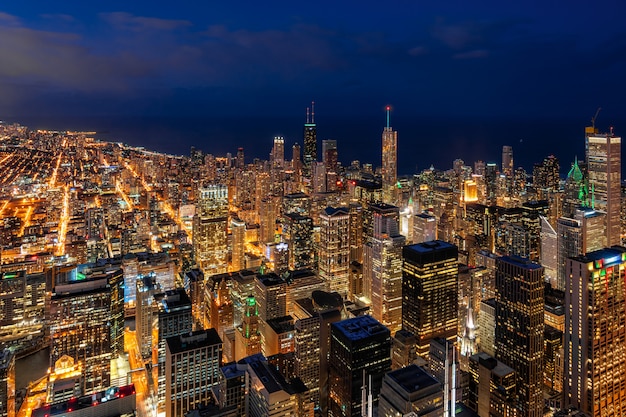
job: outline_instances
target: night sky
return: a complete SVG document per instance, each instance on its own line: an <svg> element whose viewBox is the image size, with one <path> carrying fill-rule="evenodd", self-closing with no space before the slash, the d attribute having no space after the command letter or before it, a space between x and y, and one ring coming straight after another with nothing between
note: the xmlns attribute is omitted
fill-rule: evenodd
<svg viewBox="0 0 626 417"><path fill-rule="evenodd" d="M344 164L353 159L380 164L380 135L385 122L384 107L392 105L391 125L399 131L400 171L406 174L432 165L448 169L456 157L472 164L475 158L500 163L501 145L513 145L517 164L531 170L531 164L553 153L561 160L563 174L575 155L584 156L583 131L598 107L602 107L596 125L605 131L613 125L617 134L626 135L626 4L622 1L376 1L255 2L249 1L71 1L8 1L0 3L0 119L53 129L97 129L103 139L118 140L176 154L187 154L191 145L219 155L244 145L247 156L267 158L275 135L285 135L287 145L301 141L306 107L315 99L319 139L338 139L339 158Z"/></svg>

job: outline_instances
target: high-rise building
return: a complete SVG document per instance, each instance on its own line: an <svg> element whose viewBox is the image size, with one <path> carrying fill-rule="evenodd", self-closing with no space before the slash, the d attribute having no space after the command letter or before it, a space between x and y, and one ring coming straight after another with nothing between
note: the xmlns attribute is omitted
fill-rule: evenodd
<svg viewBox="0 0 626 417"><path fill-rule="evenodd" d="M314 292L313 297L299 299L294 302L295 334L295 374L299 376L309 390L311 401L324 413L328 411L328 362L330 347L330 323L341 321L341 311L344 303L339 299L333 299L327 292Z"/></svg>
<svg viewBox="0 0 626 417"><path fill-rule="evenodd" d="M383 216L374 213L374 229L372 241L366 245L364 249L365 254L363 267L368 273L363 276L371 280L371 315L388 328L393 335L402 328L402 248L407 241L398 231L398 225L395 218Z"/></svg>
<svg viewBox="0 0 626 417"><path fill-rule="evenodd" d="M194 220L193 240L196 262L206 275L209 275L226 272L228 251L227 238L228 204L228 187L224 185L212 185L199 189L199 193L196 213Z"/></svg>
<svg viewBox="0 0 626 417"><path fill-rule="evenodd" d="M242 320L235 329L235 360L240 360L248 356L256 354L261 352L261 333L259 327L259 313L256 298L252 295L248 295L245 300L244 314Z"/></svg>
<svg viewBox="0 0 626 417"><path fill-rule="evenodd" d="M232 244L231 257L231 265L230 267L231 271L238 271L245 268L245 236L246 226L245 222L234 217L231 221Z"/></svg>
<svg viewBox="0 0 626 417"><path fill-rule="evenodd" d="M382 133L382 181L384 197L384 202L390 204L397 204L396 200L397 192L396 184L397 182L397 144L398 132L393 130L389 124L389 116L390 108L388 105L386 109L387 119L387 124Z"/></svg>
<svg viewBox="0 0 626 417"><path fill-rule="evenodd" d="M495 316L495 298L491 298L482 301L480 305L479 326L479 330L480 350L492 356L495 356L495 329L496 325Z"/></svg>
<svg viewBox="0 0 626 417"><path fill-rule="evenodd" d="M338 158L337 141L335 140L327 139L322 141L322 160L326 168L327 172L332 172L337 173L338 163Z"/></svg>
<svg viewBox="0 0 626 417"><path fill-rule="evenodd" d="M260 226L259 231L259 241L262 243L270 243L275 241L276 229L276 223L279 213L280 200L273 196L268 196L260 200L259 209Z"/></svg>
<svg viewBox="0 0 626 417"><path fill-rule="evenodd" d="M599 250L567 259L567 273L570 278L566 281L565 302L565 322L564 347L565 377L563 385L565 404L571 404L592 417L609 415L616 416L626 414L626 297L625 293L626 249L619 247Z"/></svg>
<svg viewBox="0 0 626 417"><path fill-rule="evenodd" d="M191 301L182 287L153 296L157 305L158 334L157 339L158 384L158 405L160 410L164 410L166 397L165 395L166 389L165 379L166 377L166 339L184 334L189 334L192 330L192 326L193 322Z"/></svg>
<svg viewBox="0 0 626 417"><path fill-rule="evenodd" d="M153 297L162 290L156 281L155 276L147 275L136 282L137 290L137 299L135 320L135 324L137 344L140 353L144 359L148 359L152 357L153 341L153 323L154 317L157 307Z"/></svg>
<svg viewBox="0 0 626 417"><path fill-rule="evenodd" d="M402 327L415 335L418 339L417 354L423 358L428 359L430 341L438 336L454 343L457 337L458 321L458 250L456 246L442 241L432 241L405 246L402 251L403 260L402 289Z"/></svg>
<svg viewBox="0 0 626 417"><path fill-rule="evenodd" d="M496 259L496 314L495 347L496 359L515 370L517 377L518 409L521 416L538 417L543 416L543 361L544 343L543 339L544 325L544 278L543 267L524 258L506 256Z"/></svg>
<svg viewBox="0 0 626 417"><path fill-rule="evenodd" d="M306 122L304 125L304 157L303 155L304 165L305 169L309 170L309 176L311 164L317 160L317 142L316 127L314 115L314 103L313 101L311 107L311 111L309 114L309 108L307 108L307 113Z"/></svg>
<svg viewBox="0 0 626 417"><path fill-rule="evenodd" d="M2 352L0 352L0 417L15 417L16 413L15 395L16 391L15 380L15 355L10 349L6 349Z"/></svg>
<svg viewBox="0 0 626 417"><path fill-rule="evenodd" d="M76 267L66 266L63 273L54 273L48 320L50 328L51 362L54 366L61 357L68 356L76 363L80 363L83 370L83 381L82 392L86 393L95 392L109 387L111 382L111 361L114 349L123 349L123 275L121 269L110 269L91 271L82 270L79 272Z"/></svg>
<svg viewBox="0 0 626 417"><path fill-rule="evenodd" d="M607 134L600 134L595 130L587 133L585 146L586 150L587 170L592 203L592 207L607 212L606 224L607 246L617 245L621 244L620 227L621 191L621 137L615 136L612 131Z"/></svg>
<svg viewBox="0 0 626 417"><path fill-rule="evenodd" d="M284 160L285 162L284 153L284 137L280 136L276 136L274 139L274 143L272 151L272 168L276 169L280 169L284 168Z"/></svg>
<svg viewBox="0 0 626 417"><path fill-rule="evenodd" d="M371 392L373 406L377 406L380 391L384 374L391 369L391 338L389 330L369 315L356 317L331 324L331 338L329 362L329 416L352 416L356 417L362 415L362 387L366 384Z"/></svg>
<svg viewBox="0 0 626 417"><path fill-rule="evenodd" d="M286 297L287 295L287 283L279 276L273 273L268 274L258 274L255 279L256 283L256 287L255 296L257 304L257 309L259 317L262 321L266 322L273 319L285 316L287 311Z"/></svg>
<svg viewBox="0 0 626 417"><path fill-rule="evenodd" d="M415 215L413 223L414 230L413 231L413 243L419 243L431 241L437 239L437 220L435 216L424 213L420 213Z"/></svg>
<svg viewBox="0 0 626 417"><path fill-rule="evenodd" d="M308 391L299 378L294 378L288 381L275 366L271 365L263 355L256 354L247 357L238 363L238 367L245 367L249 382L248 389L249 394L247 415L252 416L302 416L313 417L313 405L308 399Z"/></svg>
<svg viewBox="0 0 626 417"><path fill-rule="evenodd" d="M502 172L507 176L512 176L514 168L513 151L512 146L504 145L502 149Z"/></svg>
<svg viewBox="0 0 626 417"><path fill-rule="evenodd" d="M331 292L338 292L346 299L350 293L349 286L349 270L350 266L349 262L350 246L349 235L350 217L348 209L344 208L338 208L328 207L320 213L320 237L318 254L319 258L318 266L320 277L328 282Z"/></svg>
<svg viewBox="0 0 626 417"><path fill-rule="evenodd" d="M443 415L444 396L440 383L417 365L413 364L390 372L384 375L380 396L378 412L379 417L392 417L409 415L428 416Z"/></svg>
<svg viewBox="0 0 626 417"><path fill-rule="evenodd" d="M208 404L213 398L211 389L219 384L220 368L222 357L222 341L214 328L171 337L166 339L166 359L165 363L166 371L166 399L165 416L170 417L184 416L188 412L200 406Z"/></svg>
<svg viewBox="0 0 626 417"><path fill-rule="evenodd" d="M299 214L292 213L285 216L285 222L283 232L284 241L289 245L289 269L300 269L310 267L314 264L313 225L312 218L299 215Z"/></svg>
<svg viewBox="0 0 626 417"><path fill-rule="evenodd" d="M469 408L476 412L481 417L497 417L514 416L516 412L516 378L515 371L511 368L484 352L480 352L470 357L469 364L470 374L468 404Z"/></svg>
<svg viewBox="0 0 626 417"><path fill-rule="evenodd" d="M605 228L606 214L589 208L581 207L575 211L573 218L562 217L558 219L557 228L557 273L556 288L564 292L567 279L566 263L569 257L575 256L598 250L607 246Z"/></svg>

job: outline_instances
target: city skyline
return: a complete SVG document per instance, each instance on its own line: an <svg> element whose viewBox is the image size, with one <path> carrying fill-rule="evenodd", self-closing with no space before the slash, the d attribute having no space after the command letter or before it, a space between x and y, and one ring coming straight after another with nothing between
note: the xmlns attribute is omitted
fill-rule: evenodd
<svg viewBox="0 0 626 417"><path fill-rule="evenodd" d="M527 170L536 161L524 156L545 143L544 156L554 153L565 166L585 152L578 140L598 107L603 107L596 126L607 132L612 124L618 135L625 124L623 98L626 86L622 79L624 38L619 21L625 7L618 2L604 1L589 8L581 2L571 2L565 10L558 5L530 4L519 6L490 2L468 5L458 1L445 7L397 2L384 8L346 2L339 5L322 2L313 8L295 4L258 5L246 2L241 6L183 4L172 10L160 2L134 2L132 7L119 1L95 6L68 2L53 6L37 0L21 4L6 4L0 10L0 36L8 41L0 46L6 64L0 72L0 120L20 122L34 128L97 130L106 140L127 142L165 152L185 154L191 145L209 152L234 153L240 145L263 159L271 146L253 149L276 136L284 136L287 143L301 142L306 107L315 99L317 106L318 140L337 139L341 160L377 161L366 148L378 148L385 106L392 105L391 126L399 132L399 174L411 174L416 167L443 166L431 142L442 143L467 162L477 158L473 148L512 145L517 158ZM420 159L414 164L407 158L420 147ZM497 151L485 159L499 160ZM223 148L233 142L235 150Z"/></svg>

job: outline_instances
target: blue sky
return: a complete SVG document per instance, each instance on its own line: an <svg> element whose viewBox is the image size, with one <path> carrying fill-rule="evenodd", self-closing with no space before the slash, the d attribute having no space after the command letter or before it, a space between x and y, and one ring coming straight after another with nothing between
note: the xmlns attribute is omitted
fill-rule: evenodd
<svg viewBox="0 0 626 417"><path fill-rule="evenodd" d="M514 2L490 1L395 1L377 2L347 1L287 2L147 1L137 0L130 2L41 1L5 2L0 7L0 118L27 119L134 116L141 117L179 116L228 118L230 124L238 118L271 116L292 117L302 123L306 104L315 99L319 113L337 118L380 117L386 104L391 104L400 119L421 118L452 120L567 119L584 127L599 105L603 108L599 121L609 125L625 121L626 73L626 6L620 1L534 1Z"/></svg>

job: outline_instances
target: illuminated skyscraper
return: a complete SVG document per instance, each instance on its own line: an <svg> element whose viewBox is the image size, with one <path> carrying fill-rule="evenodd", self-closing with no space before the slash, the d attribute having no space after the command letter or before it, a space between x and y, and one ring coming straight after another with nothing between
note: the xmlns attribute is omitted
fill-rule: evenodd
<svg viewBox="0 0 626 417"><path fill-rule="evenodd" d="M349 260L350 248L349 235L350 217L348 209L328 207L320 213L319 270L320 277L327 281L331 292L338 292L346 299L349 292Z"/></svg>
<svg viewBox="0 0 626 417"><path fill-rule="evenodd" d="M275 242L276 228L276 221L278 217L280 208L280 199L273 196L268 196L260 200L259 209L259 217L260 221L259 234L259 242L264 243L268 243Z"/></svg>
<svg viewBox="0 0 626 417"><path fill-rule="evenodd" d="M468 406L477 413L480 417L495 416L515 416L516 380L515 371L511 368L484 352L480 352L470 357L469 363L470 377Z"/></svg>
<svg viewBox="0 0 626 417"><path fill-rule="evenodd" d="M567 269L570 279L566 280L565 303L565 326L564 339L565 379L563 383L565 403L573 405L590 416L618 416L626 414L626 306L625 293L626 249L614 247L567 259Z"/></svg>
<svg viewBox="0 0 626 417"><path fill-rule="evenodd" d="M88 276L77 271L76 267L65 267L65 271L54 276L48 321L50 324L51 362L54 366L64 354L73 359L75 363L80 363L84 372L82 391L87 394L108 388L111 382L111 374L112 344L116 337L112 329L112 308L120 309L119 300L113 296L111 279L115 278L115 282L121 282L123 287L123 275L121 271L111 271L110 275L106 273L100 273ZM123 331L123 295L121 309L122 327Z"/></svg>
<svg viewBox="0 0 626 417"><path fill-rule="evenodd" d="M566 267L568 258L595 251L606 247L606 237L605 228L606 214L594 210L589 208L580 208L576 210L573 218L562 217L558 219L557 228L557 283L556 288L565 292L566 282L568 277Z"/></svg>
<svg viewBox="0 0 626 417"><path fill-rule="evenodd" d="M371 300L372 316L388 328L393 335L402 328L402 248L407 240L398 232L398 225L395 218L375 215L374 220L374 235L372 241L365 246L364 269L372 273L364 275L371 277Z"/></svg>
<svg viewBox="0 0 626 417"><path fill-rule="evenodd" d="M374 406L378 406L378 399L384 374L391 370L391 338L389 330L369 315L364 315L331 324L331 338L329 362L329 404L329 417L362 416L362 386L365 384L370 387Z"/></svg>
<svg viewBox="0 0 626 417"><path fill-rule="evenodd" d="M161 289L157 282L155 276L147 275L141 279L137 280L136 285L137 292L136 321L136 336L137 344L140 353L144 359L150 358L152 354L153 344L153 337L152 333L153 327L153 317L157 307L153 299L154 294L160 292Z"/></svg>
<svg viewBox="0 0 626 417"><path fill-rule="evenodd" d="M428 359L431 340L437 337L444 338L451 342L456 341L458 325L458 250L456 246L445 242L439 240L404 246L402 251L403 261L402 294L402 327L415 335L418 341L416 353L424 359Z"/></svg>
<svg viewBox="0 0 626 417"><path fill-rule="evenodd" d="M621 137L615 136L612 131L607 134L599 134L595 129L591 132L586 134L586 154L589 185L592 201L592 208L607 212L607 246L617 245L621 243L620 233L621 183Z"/></svg>
<svg viewBox="0 0 626 417"><path fill-rule="evenodd" d="M280 136L276 136L274 139L274 143L272 151L272 168L276 168L279 169L284 168L284 137Z"/></svg>
<svg viewBox="0 0 626 417"><path fill-rule="evenodd" d="M324 413L328 406L328 355L330 347L330 323L341 321L341 310L344 304L341 300L332 298L328 292L316 291L312 296L296 300L293 307L293 315L295 319L295 373L299 376L310 391L311 399Z"/></svg>
<svg viewBox="0 0 626 417"><path fill-rule="evenodd" d="M234 217L231 221L232 244L231 259L231 271L238 271L245 268L245 238L246 224L241 220Z"/></svg>
<svg viewBox="0 0 626 417"><path fill-rule="evenodd" d="M248 295L245 300L244 313L241 323L235 328L235 345L236 349L235 354L235 360L238 361L244 358L261 352L261 333L259 327L259 314L257 302L253 295Z"/></svg>
<svg viewBox="0 0 626 417"><path fill-rule="evenodd" d="M314 116L314 102L312 102L311 108L311 112L309 115L309 108L307 108L307 115L306 122L304 125L304 153L303 157L304 161L304 166L310 175L311 164L317 160L317 143L316 126Z"/></svg>
<svg viewBox="0 0 626 417"><path fill-rule="evenodd" d="M502 149L502 172L508 176L512 176L514 168L513 151L512 146L504 145Z"/></svg>
<svg viewBox="0 0 626 417"><path fill-rule="evenodd" d="M314 264L313 222L311 218L299 215L299 214L292 213L285 216L285 221L283 233L284 239L289 247L289 269L298 269L310 267Z"/></svg>
<svg viewBox="0 0 626 417"><path fill-rule="evenodd" d="M166 339L168 338L190 333L192 329L193 318L191 301L182 287L154 296L158 311L158 348L157 352L158 368L158 397L159 409L163 410L165 406L166 392L166 386L165 382L166 374Z"/></svg>
<svg viewBox="0 0 626 417"><path fill-rule="evenodd" d="M207 404L213 399L212 388L219 384L220 368L222 357L222 341L214 328L168 338L166 342L166 385L166 417L184 416L188 412Z"/></svg>
<svg viewBox="0 0 626 417"><path fill-rule="evenodd" d="M322 159L325 166L327 172L337 172L338 162L337 141L328 139L322 141Z"/></svg>
<svg viewBox="0 0 626 417"><path fill-rule="evenodd" d="M389 124L389 116L390 108L388 105L386 109L387 119L387 124L383 131L382 138L382 184L383 188L384 202L390 204L396 204L396 200L397 190L396 186L397 180L397 131L392 130Z"/></svg>
<svg viewBox="0 0 626 417"><path fill-rule="evenodd" d="M496 309L495 351L497 359L515 370L517 377L518 401L519 416L536 417L543 417L543 401L544 319L544 278L543 267L524 258L509 256L496 259Z"/></svg>
<svg viewBox="0 0 626 417"><path fill-rule="evenodd" d="M199 193L196 214L194 218L194 224L193 239L196 262L206 275L209 275L226 272L228 251L227 238L228 204L228 187L224 185L211 185L199 189Z"/></svg>

